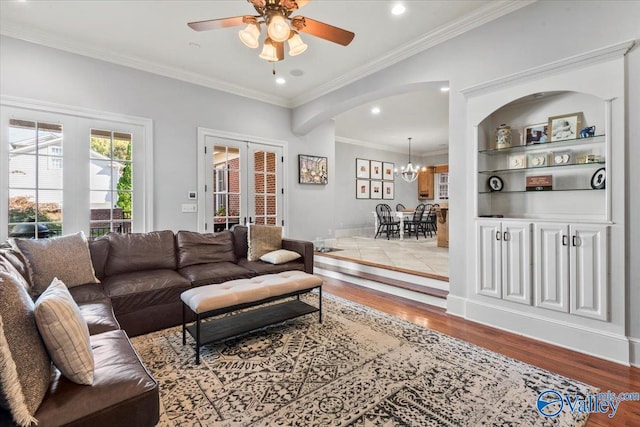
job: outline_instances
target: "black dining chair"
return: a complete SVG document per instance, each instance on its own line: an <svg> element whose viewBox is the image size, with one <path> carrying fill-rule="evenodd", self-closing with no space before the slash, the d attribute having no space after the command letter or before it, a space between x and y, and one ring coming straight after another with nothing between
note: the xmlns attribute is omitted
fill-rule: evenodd
<svg viewBox="0 0 640 427"><path fill-rule="evenodd" d="M424 228L422 219L424 215L425 209L425 204L419 204L416 208L411 219L404 221L405 231L409 234L416 233L416 238L417 240L421 231L426 239L426 229Z"/></svg>
<svg viewBox="0 0 640 427"><path fill-rule="evenodd" d="M400 234L400 220L393 215L390 206L386 204L378 204L376 207L376 213L378 220L378 228L376 232L375 239L383 232L385 232L388 240L389 240L391 234Z"/></svg>
<svg viewBox="0 0 640 427"><path fill-rule="evenodd" d="M397 212L400 212L404 210L405 208L404 204L398 203L395 208Z"/></svg>
<svg viewBox="0 0 640 427"><path fill-rule="evenodd" d="M437 234L437 214L436 210L439 206L439 204L432 204L429 208L423 217L423 228L426 233L429 233L429 237L433 237L433 234Z"/></svg>

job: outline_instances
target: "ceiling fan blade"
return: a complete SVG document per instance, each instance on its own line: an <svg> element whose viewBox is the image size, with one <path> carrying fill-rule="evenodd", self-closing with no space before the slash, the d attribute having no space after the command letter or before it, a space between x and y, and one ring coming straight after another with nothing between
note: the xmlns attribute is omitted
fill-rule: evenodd
<svg viewBox="0 0 640 427"><path fill-rule="evenodd" d="M297 16L291 19L292 25L299 31L304 32L323 39L345 46L349 45L355 36L353 32L342 29L325 23L301 16Z"/></svg>
<svg viewBox="0 0 640 427"><path fill-rule="evenodd" d="M273 42L274 46L276 50L277 61L280 61L284 59L284 42Z"/></svg>
<svg viewBox="0 0 640 427"><path fill-rule="evenodd" d="M292 12L298 9L299 9L309 3L312 0L280 0L280 5L287 9L290 12Z"/></svg>
<svg viewBox="0 0 640 427"><path fill-rule="evenodd" d="M243 25L245 16L239 16L235 17L225 18L209 20L193 22L188 23L189 27L196 31L202 31L225 28L230 27Z"/></svg>

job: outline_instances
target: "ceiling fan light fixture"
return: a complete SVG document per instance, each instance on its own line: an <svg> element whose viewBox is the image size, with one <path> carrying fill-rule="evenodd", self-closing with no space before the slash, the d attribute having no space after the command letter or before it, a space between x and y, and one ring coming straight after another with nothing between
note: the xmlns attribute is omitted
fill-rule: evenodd
<svg viewBox="0 0 640 427"><path fill-rule="evenodd" d="M294 56L298 55L302 53L307 49L308 45L303 42L301 38L297 32L292 30L290 38L288 39L289 51L289 56Z"/></svg>
<svg viewBox="0 0 640 427"><path fill-rule="evenodd" d="M277 62L278 60L276 48L271 39L267 37L264 42L263 49L259 56L261 58L273 62Z"/></svg>
<svg viewBox="0 0 640 427"><path fill-rule="evenodd" d="M256 49L259 45L260 28L257 23L249 23L246 28L239 32L239 36L241 40L247 47Z"/></svg>
<svg viewBox="0 0 640 427"><path fill-rule="evenodd" d="M289 39L290 34L291 30L285 19L283 15L278 13L274 13L270 15L267 30L267 32L271 40L278 42L283 42Z"/></svg>

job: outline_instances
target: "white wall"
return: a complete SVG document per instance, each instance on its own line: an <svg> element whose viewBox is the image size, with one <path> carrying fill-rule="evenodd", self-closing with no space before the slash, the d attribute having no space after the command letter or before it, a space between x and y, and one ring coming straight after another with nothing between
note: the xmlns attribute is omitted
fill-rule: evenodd
<svg viewBox="0 0 640 427"><path fill-rule="evenodd" d="M450 84L449 117L450 142L449 153L450 177L450 257L462 267L450 270L450 295L462 300L474 291L475 277L474 267L475 247L466 244L468 237L475 234L473 216L473 163L475 148L468 136L466 113L466 100L460 91L465 88L569 57L629 40L640 39L640 2L593 1L587 2L555 1L551 2L537 2L489 24L462 35L297 108L293 112L293 130L300 132L313 127L315 123L352 107L355 101L359 103L380 97L380 93L429 81L449 80ZM627 55L628 134L627 139L630 167L627 173L628 192L627 217L631 224L627 234L627 289L629 313L627 324L627 335L640 337L640 310L636 310L640 302L640 227L634 219L640 217L638 184L640 176L635 165L640 157L637 119L640 115L640 49L636 48ZM640 354L636 354L635 363L640 363Z"/></svg>

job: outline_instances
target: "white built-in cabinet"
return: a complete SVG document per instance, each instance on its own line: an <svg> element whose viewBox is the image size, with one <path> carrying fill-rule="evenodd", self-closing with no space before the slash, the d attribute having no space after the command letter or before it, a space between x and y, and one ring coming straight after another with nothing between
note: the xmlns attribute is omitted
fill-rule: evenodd
<svg viewBox="0 0 640 427"><path fill-rule="evenodd" d="M532 299L531 290L531 222L521 222L478 221L478 252L480 256L478 290L480 294L486 295L524 304L530 304Z"/></svg>

